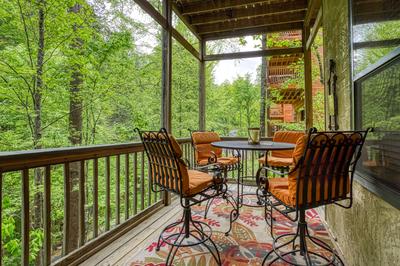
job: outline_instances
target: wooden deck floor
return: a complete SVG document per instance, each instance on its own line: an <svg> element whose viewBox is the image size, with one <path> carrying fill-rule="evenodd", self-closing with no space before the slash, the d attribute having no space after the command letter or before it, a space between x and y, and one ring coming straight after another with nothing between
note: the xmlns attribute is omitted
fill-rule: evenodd
<svg viewBox="0 0 400 266"><path fill-rule="evenodd" d="M163 208L144 221L128 233L124 235L102 250L81 264L83 266L99 265L103 266L120 265L125 265L129 258L139 250L143 250L149 239L156 239L161 231L166 225L175 220L182 215L182 211L179 200L174 200L171 205Z"/></svg>
<svg viewBox="0 0 400 266"><path fill-rule="evenodd" d="M158 238L160 232L166 225L174 221L182 215L182 209L179 200L176 199L172 201L171 206L164 207L162 208L132 230L115 241L79 265L99 265L103 266L120 265L126 265L138 251L143 250L150 241ZM329 233L332 239L336 240L331 234L329 228L325 222L323 222ZM341 253L336 241L332 241L337 251ZM343 258L342 254L339 255Z"/></svg>

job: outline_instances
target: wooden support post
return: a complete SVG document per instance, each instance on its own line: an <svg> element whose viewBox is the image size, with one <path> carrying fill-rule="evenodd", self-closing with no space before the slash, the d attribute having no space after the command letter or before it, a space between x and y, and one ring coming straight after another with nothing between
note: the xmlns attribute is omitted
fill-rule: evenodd
<svg viewBox="0 0 400 266"><path fill-rule="evenodd" d="M199 73L199 129L201 130L205 130L206 128L206 94L205 67L205 63L204 58L206 54L206 43L203 39L200 42L200 52Z"/></svg>
<svg viewBox="0 0 400 266"><path fill-rule="evenodd" d="M172 0L163 0L163 15L167 22L166 28L163 30L162 39L162 99L162 127L166 128L167 132L171 132L171 126L172 114L171 109L172 89L171 85L172 81ZM170 205L171 201L170 194L166 191L163 195L163 199L165 206Z"/></svg>
<svg viewBox="0 0 400 266"><path fill-rule="evenodd" d="M306 45L308 38L310 34L310 27L309 25L305 25L304 27L302 36L304 53L304 68L305 90L304 94L305 102L304 101L305 109L305 125L307 130L313 126L313 116L312 93L312 66L311 53L311 49L307 49Z"/></svg>

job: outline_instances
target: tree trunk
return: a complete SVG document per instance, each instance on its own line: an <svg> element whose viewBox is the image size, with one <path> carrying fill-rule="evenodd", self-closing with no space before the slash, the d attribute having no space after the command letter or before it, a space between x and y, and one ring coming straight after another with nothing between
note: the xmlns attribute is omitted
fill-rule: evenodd
<svg viewBox="0 0 400 266"><path fill-rule="evenodd" d="M38 0L38 44L35 83L33 94L34 119L33 142L34 149L41 149L42 145L41 141L42 135L42 119L41 115L42 107L42 91L44 87L43 76L44 53L45 45L45 16L44 12L45 8L45 0ZM41 187L43 183L43 170L37 167L34 171L34 184L35 188L34 201L33 222L33 226L35 229L42 228L43 222L43 193ZM35 264L40 266L42 257L40 254L36 259ZM42 248L41 253L44 252Z"/></svg>
<svg viewBox="0 0 400 266"><path fill-rule="evenodd" d="M81 92L82 80L81 65L76 61L80 61L75 59L71 67L72 71L70 83L70 93L69 116L69 139L72 146L81 145L82 143L82 101ZM70 212L71 216L69 217L70 229L70 235L64 237L67 237L69 242L69 252L78 248L79 242L79 230L77 230L79 226L79 189L78 184L80 176L80 166L79 162L70 164L70 179L71 185ZM71 55L75 57L80 56L83 43L81 39L77 36L72 39L70 47L73 51ZM69 11L76 14L79 13L82 7L80 4L75 4ZM73 29L76 35L78 31L77 25L73 25Z"/></svg>

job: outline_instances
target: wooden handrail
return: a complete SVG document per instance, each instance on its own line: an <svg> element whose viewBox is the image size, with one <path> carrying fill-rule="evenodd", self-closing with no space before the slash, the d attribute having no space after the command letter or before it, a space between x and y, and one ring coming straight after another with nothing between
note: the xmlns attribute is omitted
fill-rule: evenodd
<svg viewBox="0 0 400 266"><path fill-rule="evenodd" d="M30 168L41 167L48 165L54 165L69 162L73 162L97 158L115 155L118 155L136 152L140 152L144 150L142 144L139 142L135 142L131 143L113 144L85 146L60 148L43 149L23 151L5 152L0 152L0 172L5 172L16 171ZM177 140L180 144L189 143L191 138L181 138Z"/></svg>

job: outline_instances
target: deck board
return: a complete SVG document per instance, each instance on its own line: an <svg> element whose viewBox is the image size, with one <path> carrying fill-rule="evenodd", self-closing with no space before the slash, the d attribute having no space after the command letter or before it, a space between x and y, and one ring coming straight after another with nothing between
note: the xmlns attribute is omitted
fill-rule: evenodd
<svg viewBox="0 0 400 266"><path fill-rule="evenodd" d="M174 200L171 205L166 207L154 214L145 221L132 230L115 241L110 245L101 250L87 260L80 264L81 266L102 265L123 265L127 259L139 249L143 248L148 239L156 237L164 226L171 220L177 219L175 218L181 215L181 208L178 200Z"/></svg>
<svg viewBox="0 0 400 266"><path fill-rule="evenodd" d="M110 244L79 265L87 266L85 265L98 265L102 266L121 265L127 265L131 262L133 257L145 249L150 242L156 241L162 229L168 224L177 220L182 214L182 209L179 200L174 199L169 206L162 208L129 232ZM244 187L244 192L254 192L256 188L252 187ZM331 233L327 224L322 219L322 223L328 230L328 234L332 237ZM336 241L332 241L337 251L339 251L342 258L343 258ZM236 188L236 185L230 184L230 189Z"/></svg>

